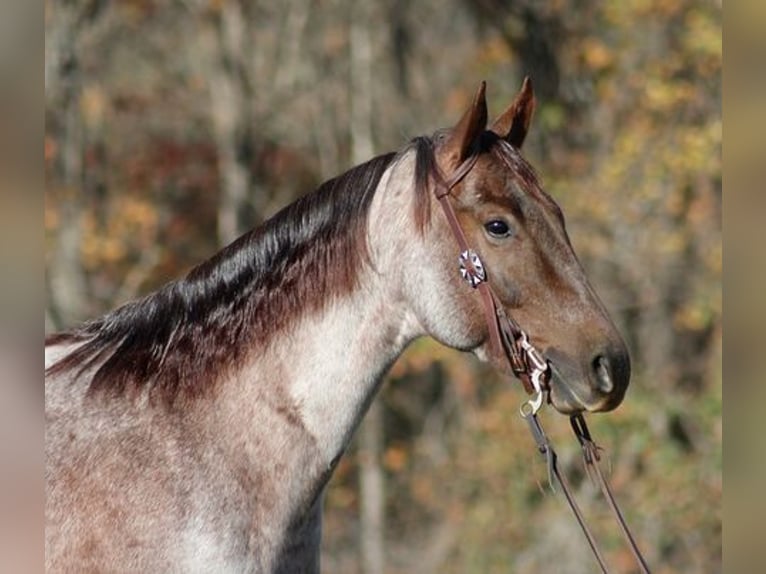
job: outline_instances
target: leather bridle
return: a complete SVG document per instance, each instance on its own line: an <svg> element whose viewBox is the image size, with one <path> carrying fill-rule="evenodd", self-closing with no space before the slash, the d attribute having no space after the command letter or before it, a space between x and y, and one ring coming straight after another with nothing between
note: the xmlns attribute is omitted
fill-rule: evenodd
<svg viewBox="0 0 766 574"><path fill-rule="evenodd" d="M441 206L460 249L459 263L461 275L466 282L478 291L482 299L483 309L488 328L491 353L498 358L507 360L511 370L521 381L527 393L541 395L546 388L550 377L550 369L542 354L529 342L529 338L514 319L506 313L497 296L488 282L485 268L477 252L471 248L448 198L453 188L460 183L475 165L478 155L472 153L447 180L437 172L435 195Z"/></svg>
<svg viewBox="0 0 766 574"><path fill-rule="evenodd" d="M519 378L528 394L535 395L521 405L521 415L528 423L539 452L546 458L550 488L555 491L554 477L561 486L567 501L577 520L603 573L609 572L604 559L587 524L573 496L568 482L558 467L556 453L542 427L537 415L549 391L551 368L544 356L531 343L527 334L504 308L488 281L487 272L477 252L471 248L449 199L452 191L475 166L479 154L473 153L459 165L449 177L445 177L437 166L435 176L435 195L441 206L460 249L459 266L461 275L466 282L479 292L488 329L491 354L501 361L506 361L514 375ZM570 417L572 428L580 444L587 474L597 483L609 505L641 572L648 574L649 569L630 531L607 482L600 469L600 449L592 439L583 415L579 413Z"/></svg>

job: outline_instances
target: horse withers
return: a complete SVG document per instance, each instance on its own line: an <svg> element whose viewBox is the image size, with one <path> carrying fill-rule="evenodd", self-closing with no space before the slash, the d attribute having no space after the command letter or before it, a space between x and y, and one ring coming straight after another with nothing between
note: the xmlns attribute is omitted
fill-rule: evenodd
<svg viewBox="0 0 766 574"><path fill-rule="evenodd" d="M489 357L489 332L476 291L459 276L456 263L456 241L443 214L436 208L435 185L471 158L471 166L447 197L463 232L477 253L499 305L522 326L550 364L549 401L561 413L610 410L622 402L631 368L626 347L582 270L567 235L561 209L542 189L534 171L520 154L536 101L528 80L507 110L488 128L483 86L455 127L413 140L399 152L379 156L321 185L181 278L155 292L67 332L46 339L46 568L51 571L225 572L318 572L323 490L388 368L412 340L427 335L450 347Z"/></svg>

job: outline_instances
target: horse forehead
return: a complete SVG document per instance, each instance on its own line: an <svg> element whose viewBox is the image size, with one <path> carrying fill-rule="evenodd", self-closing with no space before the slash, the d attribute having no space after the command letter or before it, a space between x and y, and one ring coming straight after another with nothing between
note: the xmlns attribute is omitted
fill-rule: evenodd
<svg viewBox="0 0 766 574"><path fill-rule="evenodd" d="M478 159L474 169L467 180L467 192L466 202L478 204L491 203L511 209L515 215L524 219L534 219L535 214L549 213L557 216L560 209L557 203L543 191L532 168L521 157L513 158L507 163L492 154L487 154Z"/></svg>

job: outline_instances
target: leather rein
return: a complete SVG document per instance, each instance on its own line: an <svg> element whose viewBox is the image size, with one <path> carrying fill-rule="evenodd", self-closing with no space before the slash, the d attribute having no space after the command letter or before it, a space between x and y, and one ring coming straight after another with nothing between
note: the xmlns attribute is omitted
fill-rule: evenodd
<svg viewBox="0 0 766 574"><path fill-rule="evenodd" d="M555 492L554 477L562 489L569 505L576 518L603 573L608 574L609 570L592 534L573 496L567 480L558 467L556 453L542 427L537 414L547 396L551 374L550 366L544 356L532 345L527 334L505 310L488 282L486 270L477 252L471 248L448 198L452 191L473 168L479 156L474 153L461 163L449 177L445 178L437 167L435 181L435 195L441 206L460 249L459 267L462 278L480 293L485 319L488 326L491 353L496 357L507 362L512 372L522 383L527 393L535 395L520 406L521 416L527 421L538 450L545 458L551 490ZM581 446L583 459L588 476L597 483L613 514L641 572L649 574L649 569L630 531L599 465L601 448L593 441L583 415L579 413L569 417L572 429Z"/></svg>

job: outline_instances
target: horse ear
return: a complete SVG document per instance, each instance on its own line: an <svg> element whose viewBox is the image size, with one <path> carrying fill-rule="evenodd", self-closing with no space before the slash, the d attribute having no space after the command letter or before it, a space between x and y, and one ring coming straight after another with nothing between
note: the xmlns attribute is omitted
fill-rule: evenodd
<svg viewBox="0 0 766 574"><path fill-rule="evenodd" d="M460 164L469 154L472 146L486 128L488 116L485 96L486 82L482 81L470 107L466 111L451 132L443 146L443 156L448 164L453 168Z"/></svg>
<svg viewBox="0 0 766 574"><path fill-rule="evenodd" d="M535 108L536 103L531 80L527 75L524 80L521 89L512 103L492 124L490 130L518 149L520 149L526 137Z"/></svg>

